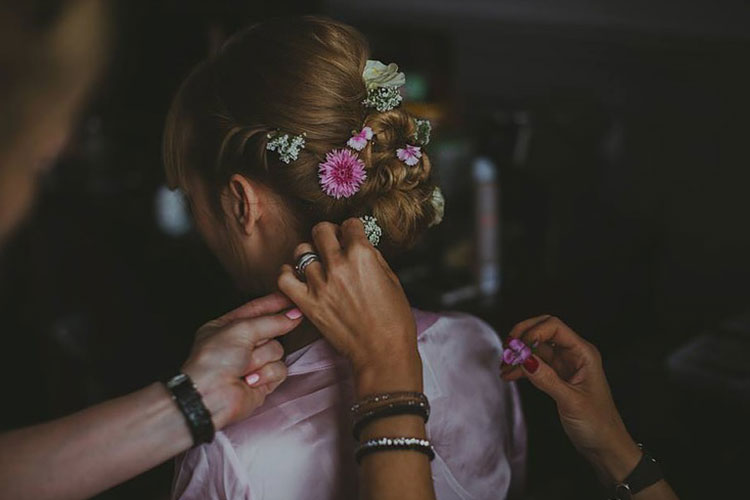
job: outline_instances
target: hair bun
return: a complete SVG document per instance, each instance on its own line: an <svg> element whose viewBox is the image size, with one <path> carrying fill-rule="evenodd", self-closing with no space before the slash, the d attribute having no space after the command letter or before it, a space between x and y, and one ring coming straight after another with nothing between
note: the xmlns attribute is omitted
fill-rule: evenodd
<svg viewBox="0 0 750 500"><path fill-rule="evenodd" d="M431 163L427 154L423 152L415 165L408 165L398 157L397 151L409 145L415 145L416 122L413 117L401 109L395 109L384 112L374 112L367 115L364 124L373 130L374 138L360 154L367 167L368 179L363 187L362 197L383 229L385 242L393 250L401 250L410 247L429 226L436 216L432 201L432 195L435 186L431 179L432 175Z"/></svg>

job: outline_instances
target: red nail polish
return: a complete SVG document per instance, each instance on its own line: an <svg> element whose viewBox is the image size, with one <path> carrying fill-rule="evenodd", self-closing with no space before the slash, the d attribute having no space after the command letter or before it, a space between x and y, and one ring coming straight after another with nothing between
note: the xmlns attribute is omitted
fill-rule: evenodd
<svg viewBox="0 0 750 500"><path fill-rule="evenodd" d="M539 366L539 363L537 359L533 356L532 356L528 358L523 362L524 367L528 372L532 374L536 372Z"/></svg>

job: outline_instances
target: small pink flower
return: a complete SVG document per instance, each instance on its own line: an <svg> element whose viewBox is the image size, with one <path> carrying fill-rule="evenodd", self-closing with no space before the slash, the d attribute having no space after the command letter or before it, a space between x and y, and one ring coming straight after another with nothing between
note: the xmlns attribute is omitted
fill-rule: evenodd
<svg viewBox="0 0 750 500"><path fill-rule="evenodd" d="M353 149L360 151L366 147L368 141L372 139L373 135L373 130L369 127L364 127L361 131L355 134L348 140L347 145Z"/></svg>
<svg viewBox="0 0 750 500"><path fill-rule="evenodd" d="M326 154L326 158L324 162L319 164L319 176L321 187L326 194L337 199L350 197L357 193L366 178L365 165L355 152L347 149L333 150Z"/></svg>
<svg viewBox="0 0 750 500"><path fill-rule="evenodd" d="M515 338L510 340L507 347L503 352L502 358L505 363L511 365L517 365L521 364L532 355L532 351L530 347L525 344L520 340Z"/></svg>
<svg viewBox="0 0 750 500"><path fill-rule="evenodd" d="M411 145L406 145L406 147L397 149L397 157L402 161L409 166L413 166L417 164L422 155L420 147Z"/></svg>

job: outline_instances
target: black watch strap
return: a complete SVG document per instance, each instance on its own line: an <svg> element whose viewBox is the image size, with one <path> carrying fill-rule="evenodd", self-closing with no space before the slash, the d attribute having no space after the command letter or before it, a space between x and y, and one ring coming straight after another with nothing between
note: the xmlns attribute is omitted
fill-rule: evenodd
<svg viewBox="0 0 750 500"><path fill-rule="evenodd" d="M201 396L190 377L180 372L179 374L167 381L166 385L178 407L179 407L185 418L193 438L194 445L198 445L211 442L214 438L215 430L209 410L205 406Z"/></svg>
<svg viewBox="0 0 750 500"><path fill-rule="evenodd" d="M615 498L618 500L629 500L637 493L663 479L663 474L657 461L645 450L641 444L637 444L643 450L643 455L635 468L625 480L615 486Z"/></svg>

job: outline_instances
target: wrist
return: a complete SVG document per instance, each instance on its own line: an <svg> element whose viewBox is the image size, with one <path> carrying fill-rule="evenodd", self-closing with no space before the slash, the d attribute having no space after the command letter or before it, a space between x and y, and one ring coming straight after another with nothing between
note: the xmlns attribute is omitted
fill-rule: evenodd
<svg viewBox="0 0 750 500"><path fill-rule="evenodd" d="M215 429L219 430L226 426L231 421L235 406L233 403L233 392L231 386L235 381L226 380L225 378L200 371L192 368L183 367L182 372L188 375L193 381L198 392L202 396L203 403L209 412Z"/></svg>
<svg viewBox="0 0 750 500"><path fill-rule="evenodd" d="M414 350L399 355L384 357L354 367L355 390L359 398L378 393L405 391L422 392L423 388L422 377L422 363L418 351Z"/></svg>
<svg viewBox="0 0 750 500"><path fill-rule="evenodd" d="M625 433L607 441L608 446L589 455L589 461L594 465L603 484L608 487L613 485L622 481L634 470L641 458L642 452L635 442L626 431Z"/></svg>

